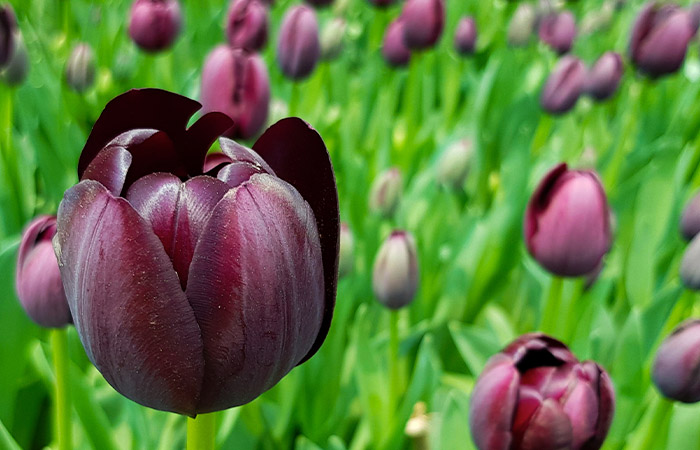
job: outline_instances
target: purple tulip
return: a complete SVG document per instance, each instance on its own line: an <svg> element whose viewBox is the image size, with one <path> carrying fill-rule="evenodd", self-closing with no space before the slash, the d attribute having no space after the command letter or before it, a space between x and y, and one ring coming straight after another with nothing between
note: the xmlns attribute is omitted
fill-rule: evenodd
<svg viewBox="0 0 700 450"><path fill-rule="evenodd" d="M383 305L391 309L399 309L413 302L418 286L419 277L416 245L413 236L407 231L394 231L381 246L375 260L373 270L373 289L376 297Z"/></svg>
<svg viewBox="0 0 700 450"><path fill-rule="evenodd" d="M584 89L587 73L585 65L577 58L573 56L567 55L560 60L557 64L547 80L541 94L540 101L542 108L549 113L557 115L565 113L573 108Z"/></svg>
<svg viewBox="0 0 700 450"><path fill-rule="evenodd" d="M66 82L71 88L77 92L82 92L91 87L94 81L96 68L94 54L91 48L88 44L82 43L76 45L73 49L66 65L65 74Z"/></svg>
<svg viewBox="0 0 700 450"><path fill-rule="evenodd" d="M277 61L283 73L292 80L299 80L308 77L314 69L320 57L319 29L316 14L313 9L305 6L294 6L287 11L283 19L280 31L277 49Z"/></svg>
<svg viewBox="0 0 700 450"><path fill-rule="evenodd" d="M249 54L239 49L233 49L225 45L219 45L208 56L202 73L201 94L201 101L204 113L214 111L223 112L233 120L233 126L224 133L227 137L238 138L248 138L257 134L266 122L268 114L270 95L270 88L268 75L266 67L260 56L256 54Z"/></svg>
<svg viewBox="0 0 700 450"><path fill-rule="evenodd" d="M0 7L0 70L7 66L11 60L15 47L15 41L19 33L16 20L16 17L11 5L6 4L1 6Z"/></svg>
<svg viewBox="0 0 700 450"><path fill-rule="evenodd" d="M27 48L21 33L18 32L13 40L14 49L11 53L10 59L3 69L0 72L0 79L8 85L13 86L21 84L27 77L30 67Z"/></svg>
<svg viewBox="0 0 700 450"><path fill-rule="evenodd" d="M396 3L396 0L368 0L372 5L378 8L386 8Z"/></svg>
<svg viewBox="0 0 700 450"><path fill-rule="evenodd" d="M403 40L403 32L404 24L403 19L399 18L389 24L386 30L383 41L382 50L382 54L386 62L393 67L401 67L409 64L411 56L411 51L405 44Z"/></svg>
<svg viewBox="0 0 700 450"><path fill-rule="evenodd" d="M491 357L476 383L471 395L469 419L472 436L477 448L483 450L566 449L575 450L591 450L600 448L608 432L614 413L614 391L609 377L603 368L591 361L580 362L562 342L540 333L532 333L521 336L500 353Z"/></svg>
<svg viewBox="0 0 700 450"><path fill-rule="evenodd" d="M611 243L610 214L605 193L596 172L568 170L567 164L563 163L554 167L542 180L530 200L525 214L524 227L524 237L529 252L545 269L559 276L582 276L594 271L610 247Z"/></svg>
<svg viewBox="0 0 700 450"><path fill-rule="evenodd" d="M234 0L232 3L228 13L226 25L226 35L230 46L234 48L238 48L253 52L259 51L263 49L267 41L268 33L268 12L266 6L258 0Z"/></svg>
<svg viewBox="0 0 700 450"><path fill-rule="evenodd" d="M384 171L377 176L370 187L369 208L372 212L378 213L386 217L392 216L396 210L400 201L402 192L402 176L400 170L394 167Z"/></svg>
<svg viewBox="0 0 700 450"><path fill-rule="evenodd" d="M577 31L575 18L571 12L567 11L550 14L542 18L539 25L539 38L548 45L555 51L560 54L567 53L572 47Z"/></svg>
<svg viewBox="0 0 700 450"><path fill-rule="evenodd" d="M694 33L693 25L690 14L674 5L662 6L653 2L645 6L634 25L630 42L629 51L633 63L642 71L653 77L657 77L676 72L683 63L689 43Z"/></svg>
<svg viewBox="0 0 700 450"><path fill-rule="evenodd" d="M458 23L454 39L454 45L457 52L462 55L469 55L474 53L476 45L477 33L477 27L473 17L464 17Z"/></svg>
<svg viewBox="0 0 700 450"><path fill-rule="evenodd" d="M693 198L688 203L683 211L680 224L681 233L684 238L689 241L693 239L700 231L700 192L695 194Z"/></svg>
<svg viewBox="0 0 700 450"><path fill-rule="evenodd" d="M55 246L66 294L78 333L90 360L119 393L147 407L190 415L221 410L249 402L274 385L293 368L316 353L328 331L335 300L339 225L337 192L330 159L321 137L299 118L285 118L268 129L250 150L226 138L219 139L221 150L232 162L203 173L206 152L216 137L231 127L231 119L219 112L207 113L187 129L191 117L201 106L195 101L159 89L132 90L110 101L95 124L80 157L78 168L80 183L67 191L59 208Z"/></svg>
<svg viewBox="0 0 700 450"><path fill-rule="evenodd" d="M686 288L697 291L700 290L700 238L697 234L690 242L683 255L680 268L680 278Z"/></svg>
<svg viewBox="0 0 700 450"><path fill-rule="evenodd" d="M445 11L444 0L408 0L404 6L401 16L403 20L403 39L404 43L409 49L416 50L423 50L434 46L440 38L444 27L445 17Z"/></svg>
<svg viewBox="0 0 700 450"><path fill-rule="evenodd" d="M660 392L665 396L671 399L686 403L694 403L700 401L700 364L700 319L691 319L678 326L663 342L657 352L652 371L652 380Z"/></svg>
<svg viewBox="0 0 700 450"><path fill-rule="evenodd" d="M698 29L700 26L700 2L696 2L690 6L688 12L691 22L693 33L697 33Z"/></svg>
<svg viewBox="0 0 700 450"><path fill-rule="evenodd" d="M588 73L585 87L585 91L592 97L597 100L601 101L611 97L616 91L619 85L624 69L621 56L616 52L608 51L599 58Z"/></svg>
<svg viewBox="0 0 700 450"><path fill-rule="evenodd" d="M40 326L59 328L71 323L71 314L66 300L56 257L52 243L52 239L56 232L56 218L52 216L41 216L34 219L24 232L19 249L16 270L16 286L17 294L21 304L30 318Z"/></svg>
<svg viewBox="0 0 700 450"><path fill-rule="evenodd" d="M158 52L171 47L181 29L182 17L180 6L177 0L135 0L130 10L129 34L133 41L143 50L149 52Z"/></svg>

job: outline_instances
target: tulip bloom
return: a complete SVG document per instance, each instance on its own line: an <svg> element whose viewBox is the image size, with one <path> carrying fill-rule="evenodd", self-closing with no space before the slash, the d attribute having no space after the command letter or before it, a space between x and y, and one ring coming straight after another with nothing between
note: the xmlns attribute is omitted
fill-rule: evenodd
<svg viewBox="0 0 700 450"><path fill-rule="evenodd" d="M540 39L551 47L555 51L560 54L564 54L570 50L573 44L577 32L575 19L572 13L568 11L550 14L541 19L539 27L539 35Z"/></svg>
<svg viewBox="0 0 700 450"><path fill-rule="evenodd" d="M253 52L259 51L263 49L267 41L268 33L268 14L266 6L258 0L233 0L227 16L226 27L226 34L229 44L233 48L238 48Z"/></svg>
<svg viewBox="0 0 700 450"><path fill-rule="evenodd" d="M67 84L74 90L78 92L82 92L91 87L94 81L96 68L94 54L91 48L88 44L82 43L75 46L66 64L65 75Z"/></svg>
<svg viewBox="0 0 700 450"><path fill-rule="evenodd" d="M239 49L233 49L225 45L219 45L207 57L202 74L201 97L204 113L214 111L223 112L233 120L233 126L223 134L229 137L249 138L257 134L266 123L269 109L270 91L269 80L266 66L258 54L249 54Z"/></svg>
<svg viewBox="0 0 700 450"><path fill-rule="evenodd" d="M376 297L383 305L391 309L398 309L408 305L413 301L418 287L419 276L416 245L413 236L407 231L394 231L381 246L375 260L373 270L373 289Z"/></svg>
<svg viewBox="0 0 700 450"><path fill-rule="evenodd" d="M616 91L619 85L624 69L621 56L617 53L609 51L603 54L596 62L592 68L588 73L585 85L585 91L596 100L601 101L611 97Z"/></svg>
<svg viewBox="0 0 700 450"><path fill-rule="evenodd" d="M683 211L681 219L681 233L684 238L689 241L693 239L700 231L700 193L696 193L692 199L688 203Z"/></svg>
<svg viewBox="0 0 700 450"><path fill-rule="evenodd" d="M404 44L403 37L403 29L404 25L402 19L400 18L390 23L388 26L383 39L382 50L382 54L385 60L390 66L397 67L405 66L410 62L411 52L409 48Z"/></svg>
<svg viewBox="0 0 700 450"><path fill-rule="evenodd" d="M39 216L32 221L23 234L18 254L15 283L18 297L28 316L35 322L41 326L59 328L71 323L71 315L65 296L58 265L51 240L56 233L56 218L52 216Z"/></svg>
<svg viewBox="0 0 700 450"><path fill-rule="evenodd" d="M445 17L445 8L443 0L408 0L404 6L401 16L404 22L403 31L403 39L404 43L409 49L416 50L423 50L434 46L440 38L444 27Z"/></svg>
<svg viewBox="0 0 700 450"><path fill-rule="evenodd" d="M574 107L584 88L587 74L585 66L582 61L575 57L568 55L560 60L547 80L541 94L540 101L542 108L549 113L557 115L567 112Z"/></svg>
<svg viewBox="0 0 700 450"><path fill-rule="evenodd" d="M313 9L305 6L293 6L285 15L280 30L277 51L277 61L282 72L292 80L300 80L309 76L313 71L320 57L319 29L316 14Z"/></svg>
<svg viewBox="0 0 700 450"><path fill-rule="evenodd" d="M605 193L596 172L569 170L566 164L562 163L553 168L542 180L528 203L524 223L524 237L529 252L544 268L559 276L580 276L588 274L596 268L611 246L610 214Z"/></svg>
<svg viewBox="0 0 700 450"><path fill-rule="evenodd" d="M604 369L592 361L579 362L562 342L540 333L530 333L522 336L513 342L500 353L491 357L476 383L471 395L469 420L472 436L477 448L481 450L564 449L579 450L600 448L610 427L614 411L614 391L610 380Z"/></svg>
<svg viewBox="0 0 700 450"><path fill-rule="evenodd" d="M156 52L164 50L170 47L179 33L182 25L182 14L178 0L136 0L133 4L130 13L129 34L133 41L143 50L149 52Z"/></svg>
<svg viewBox="0 0 700 450"><path fill-rule="evenodd" d="M68 302L81 340L91 361L117 391L144 406L190 415L221 410L249 402L274 385L295 366L314 355L328 332L335 299L339 224L337 194L330 158L319 135L299 118L287 118L268 128L251 150L223 137L219 143L227 160L203 174L204 157L215 138L231 127L231 120L222 113L207 113L187 130L186 126L200 104L184 97L156 89L132 90L112 100L99 117L81 154L78 167L80 182L66 192L59 209L55 247Z"/></svg>
<svg viewBox="0 0 700 450"><path fill-rule="evenodd" d="M466 55L473 54L475 50L477 35L477 28L473 17L464 17L459 21L454 39L454 45L457 52L462 55Z"/></svg>
<svg viewBox="0 0 700 450"><path fill-rule="evenodd" d="M663 342L657 351L652 370L652 380L661 393L668 398L686 403L694 403L700 401L700 380L697 375L700 371L700 319L691 319L678 326Z"/></svg>

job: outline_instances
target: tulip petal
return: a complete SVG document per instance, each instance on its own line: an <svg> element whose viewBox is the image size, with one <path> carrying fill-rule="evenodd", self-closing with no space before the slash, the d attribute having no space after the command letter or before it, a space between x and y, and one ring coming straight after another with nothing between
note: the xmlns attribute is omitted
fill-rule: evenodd
<svg viewBox="0 0 700 450"><path fill-rule="evenodd" d="M225 138L221 138L219 142L222 152L230 158L234 162L246 162L259 167L269 174L275 175L275 173L265 160L255 151L244 146L231 139Z"/></svg>
<svg viewBox="0 0 700 450"><path fill-rule="evenodd" d="M294 117L281 120L266 130L252 148L264 159L281 179L291 184L309 204L314 214L321 244L325 285L325 306L323 323L314 344L302 361L309 359L321 346L329 330L335 301L338 269L339 237L339 210L336 183L331 161L324 143L319 134L305 122Z"/></svg>
<svg viewBox="0 0 700 450"><path fill-rule="evenodd" d="M521 450L566 450L575 449L572 445L573 435L572 427L567 416L558 402L552 399L545 399L539 408L532 416L517 448Z"/></svg>
<svg viewBox="0 0 700 450"><path fill-rule="evenodd" d="M85 180L67 191L58 211L58 231L54 243L67 298L78 333L89 358L110 384L123 395L143 405L157 409L194 415L203 377L202 338L194 314L178 282L177 275L163 247L147 222L123 198L116 198L98 182Z"/></svg>
<svg viewBox="0 0 700 450"><path fill-rule="evenodd" d="M209 176L216 177L219 171L223 166L232 162L230 158L223 153L219 152L209 153L206 157L203 168L204 173Z"/></svg>
<svg viewBox="0 0 700 450"><path fill-rule="evenodd" d="M563 403L563 409L569 418L572 428L573 444L573 448L579 449L587 442L595 436L598 419L599 404L598 403L597 392L594 392L592 384L586 380L579 380L568 394L567 398Z"/></svg>
<svg viewBox="0 0 700 450"><path fill-rule="evenodd" d="M610 377L601 367L596 364L599 374L597 395L599 405L598 418L595 437L585 445L582 450L592 450L600 448L610 428L613 419L615 407L615 398L613 386Z"/></svg>
<svg viewBox="0 0 700 450"><path fill-rule="evenodd" d="M223 167L218 174L218 178L229 185L231 187L236 187L249 179L253 174L264 173L262 169L255 165L245 162L234 162Z"/></svg>
<svg viewBox="0 0 700 450"><path fill-rule="evenodd" d="M114 196L119 196L122 190L130 167L133 159L131 153L122 147L114 147L105 149L96 156L90 163L83 174L82 180L91 180L98 181L110 191Z"/></svg>
<svg viewBox="0 0 700 450"><path fill-rule="evenodd" d="M286 182L269 175L254 175L249 181L228 192L216 207L195 250L186 293L202 331L206 369L198 412L208 412L239 405L250 401L275 384L305 356L314 343L323 320L324 290L320 244L312 211L296 190Z"/></svg>
<svg viewBox="0 0 700 450"><path fill-rule="evenodd" d="M232 121L226 114L219 112L210 112L204 115L187 130L186 139L179 148L181 157L187 170L190 175L199 175L203 173L203 167L208 150L220 135L232 126Z"/></svg>

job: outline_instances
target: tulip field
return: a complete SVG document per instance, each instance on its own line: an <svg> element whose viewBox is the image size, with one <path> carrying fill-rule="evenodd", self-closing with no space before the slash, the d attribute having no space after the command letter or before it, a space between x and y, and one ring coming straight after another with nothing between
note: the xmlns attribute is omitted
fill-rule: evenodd
<svg viewBox="0 0 700 450"><path fill-rule="evenodd" d="M700 450L700 195L700 4L617 0L566 1L390 0L0 0L0 449L74 449L525 450L529 449Z"/></svg>

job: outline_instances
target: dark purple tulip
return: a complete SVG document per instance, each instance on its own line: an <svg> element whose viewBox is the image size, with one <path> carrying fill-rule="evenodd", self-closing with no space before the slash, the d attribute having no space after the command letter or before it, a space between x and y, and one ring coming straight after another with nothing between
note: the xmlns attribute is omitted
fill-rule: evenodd
<svg viewBox="0 0 700 450"><path fill-rule="evenodd" d="M700 231L700 193L696 193L692 199L688 203L683 211L680 224L681 233L684 238L689 241L693 239Z"/></svg>
<svg viewBox="0 0 700 450"><path fill-rule="evenodd" d="M584 89L587 73L585 65L577 58L573 56L567 55L560 60L557 64L547 80L541 94L540 101L542 108L546 111L552 114L563 114L573 108Z"/></svg>
<svg viewBox="0 0 700 450"><path fill-rule="evenodd" d="M256 54L251 54L239 49L233 49L225 45L219 45L208 56L202 73L201 94L201 101L204 113L215 111L223 112L233 120L233 126L224 133L227 137L238 138L248 138L257 134L266 122L268 114L270 95L269 79L266 67L260 56Z"/></svg>
<svg viewBox="0 0 700 450"><path fill-rule="evenodd" d="M13 42L14 46L9 62L0 73L0 77L2 81L11 86L20 85L26 78L30 68L28 53L22 35L18 33Z"/></svg>
<svg viewBox="0 0 700 450"><path fill-rule="evenodd" d="M694 403L700 401L700 358L700 319L691 319L678 326L663 342L656 353L652 373L652 379L657 388L665 397L685 403Z"/></svg>
<svg viewBox="0 0 700 450"><path fill-rule="evenodd" d="M645 6L634 25L630 42L629 51L633 63L642 71L653 77L657 77L676 72L683 63L688 45L694 33L693 24L689 13L673 5L660 5L653 2Z"/></svg>
<svg viewBox="0 0 700 450"><path fill-rule="evenodd" d="M310 358L321 346L330 325L336 292L339 222L337 193L330 159L321 137L299 118L286 118L267 129L250 150L227 138L220 138L221 151L231 160L203 173L206 153L215 138L231 127L231 120L223 113L208 113L186 128L199 103L159 89L131 90L109 102L95 124L80 157L78 168L80 183L68 190L59 208L55 246L66 294L79 336L91 361L117 391L144 406L190 415L221 410L249 402L274 385L295 366Z"/></svg>
<svg viewBox="0 0 700 450"><path fill-rule="evenodd" d="M560 54L567 53L572 47L577 31L575 18L571 12L567 11L550 14L542 18L539 25L539 38L548 45L555 51Z"/></svg>
<svg viewBox="0 0 700 450"><path fill-rule="evenodd" d="M600 101L604 100L612 96L616 91L619 85L624 69L621 56L616 52L608 51L599 58L588 73L585 87L585 91L593 98Z"/></svg>
<svg viewBox="0 0 700 450"><path fill-rule="evenodd" d="M397 2L395 1L397 0L367 0L374 6L380 8L385 8L392 5Z"/></svg>
<svg viewBox="0 0 700 450"><path fill-rule="evenodd" d="M318 7L324 7L329 5L333 3L333 0L305 0L306 2L307 3L313 6Z"/></svg>
<svg viewBox="0 0 700 450"><path fill-rule="evenodd" d="M71 314L66 300L56 257L52 243L52 239L56 232L56 216L41 216L34 219L24 232L19 249L16 270L16 288L18 297L28 316L35 322L44 327L62 327L71 323Z"/></svg>
<svg viewBox="0 0 700 450"><path fill-rule="evenodd" d="M420 50L427 49L434 46L440 38L444 27L445 17L445 11L444 0L408 0L404 6L401 16L403 20L403 39L405 44L409 49L416 50Z"/></svg>
<svg viewBox="0 0 700 450"><path fill-rule="evenodd" d="M170 48L180 31L182 22L182 14L178 0L135 0L130 10L129 34L133 41L143 50L149 52L158 52Z"/></svg>
<svg viewBox="0 0 700 450"><path fill-rule="evenodd" d="M268 34L268 12L266 6L258 0L234 0L232 3L228 13L226 25L226 34L230 47L244 49L251 52L260 51L266 45Z"/></svg>
<svg viewBox="0 0 700 450"><path fill-rule="evenodd" d="M94 54L91 48L88 44L82 43L74 47L68 60L66 65L65 74L67 84L74 90L78 92L82 92L91 87L94 81L96 68Z"/></svg>
<svg viewBox="0 0 700 450"><path fill-rule="evenodd" d="M373 289L376 297L383 305L391 309L398 309L408 305L413 301L418 287L419 276L418 269L417 251L415 241L411 233L404 231L394 231L381 246L375 260L373 270Z"/></svg>
<svg viewBox="0 0 700 450"><path fill-rule="evenodd" d="M313 9L305 6L294 6L287 11L283 19L280 31L277 49L277 61L280 68L285 75L293 80L300 80L310 76L320 57L319 29L316 14Z"/></svg>
<svg viewBox="0 0 700 450"><path fill-rule="evenodd" d="M397 67L406 66L410 61L411 53L408 47L404 44L403 37L403 28L404 26L402 18L398 18L388 26L384 36L382 48L382 54L385 60L390 66Z"/></svg>
<svg viewBox="0 0 700 450"><path fill-rule="evenodd" d="M473 17L464 17L459 21L454 38L454 45L457 52L462 55L466 55L473 54L475 50L477 35L477 27Z"/></svg>
<svg viewBox="0 0 700 450"><path fill-rule="evenodd" d="M614 413L614 391L609 377L603 368L591 361L580 362L562 342L540 333L532 333L521 336L500 353L491 357L476 383L471 395L469 420L472 437L477 448L481 450L567 449L572 450L594 450L600 448L608 432Z"/></svg>
<svg viewBox="0 0 700 450"><path fill-rule="evenodd" d="M693 33L697 32L700 25L700 2L697 2L690 6L688 13L690 17Z"/></svg>
<svg viewBox="0 0 700 450"><path fill-rule="evenodd" d="M598 177L594 171L583 171L569 170L566 164L562 163L554 167L542 180L530 200L525 214L524 227L524 237L529 252L545 269L559 276L582 276L594 271L610 247L611 243L610 214L605 193Z"/></svg>
<svg viewBox="0 0 700 450"><path fill-rule="evenodd" d="M5 4L0 7L0 69L2 69L11 61L15 46L15 40L19 33L16 20L16 17L11 5Z"/></svg>

